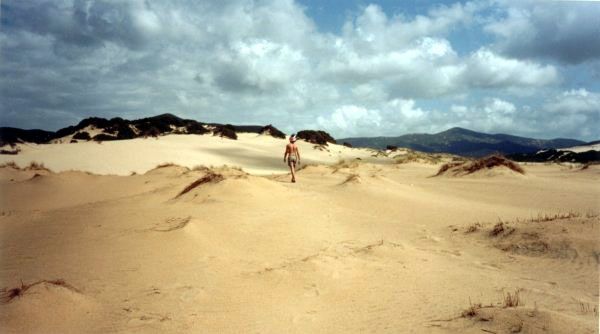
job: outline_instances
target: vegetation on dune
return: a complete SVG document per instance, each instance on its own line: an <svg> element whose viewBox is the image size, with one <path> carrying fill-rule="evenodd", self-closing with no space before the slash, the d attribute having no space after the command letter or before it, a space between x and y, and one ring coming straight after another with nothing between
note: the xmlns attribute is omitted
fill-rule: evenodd
<svg viewBox="0 0 600 334"><path fill-rule="evenodd" d="M326 145L329 143L335 144L336 142L334 138L326 132L318 130L317 131L313 130L303 130L296 133L297 138L304 140L310 143L321 145Z"/></svg>
<svg viewBox="0 0 600 334"><path fill-rule="evenodd" d="M117 140L117 137L101 133L102 134L95 135L92 139L95 141L101 142L102 141L106 141Z"/></svg>
<svg viewBox="0 0 600 334"><path fill-rule="evenodd" d="M237 135L235 131L233 126L229 124L218 126L217 126L213 132L213 135L227 138L235 140L237 140Z"/></svg>
<svg viewBox="0 0 600 334"><path fill-rule="evenodd" d="M84 131L82 131L75 133L72 138L78 140L90 140L91 138L90 134L88 132Z"/></svg>
<svg viewBox="0 0 600 334"><path fill-rule="evenodd" d="M187 193L197 187L203 184L208 183L216 183L220 182L224 180L224 176L213 172L209 172L209 173L201 178L198 179L187 186L179 193L174 197L177 198Z"/></svg>
<svg viewBox="0 0 600 334"><path fill-rule="evenodd" d="M491 155L477 160L461 162L452 162L442 165L435 177L446 173L451 172L455 175L462 175L471 174L479 171L503 166L511 170L520 174L525 174L525 172L521 166L514 162L500 155Z"/></svg>
<svg viewBox="0 0 600 334"><path fill-rule="evenodd" d="M276 138L285 139L286 137L285 133L284 133L276 128L270 124L261 129L260 132L262 134L271 135L271 136Z"/></svg>

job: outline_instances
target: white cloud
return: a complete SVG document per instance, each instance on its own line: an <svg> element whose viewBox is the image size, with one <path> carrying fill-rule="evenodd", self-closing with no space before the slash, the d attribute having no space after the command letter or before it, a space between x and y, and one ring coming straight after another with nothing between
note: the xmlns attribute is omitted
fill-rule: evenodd
<svg viewBox="0 0 600 334"><path fill-rule="evenodd" d="M381 126L381 116L379 110L370 110L363 107L352 105L345 105L338 108L327 118L319 116L317 120L318 124L321 126L337 133L368 133L369 129L378 128Z"/></svg>
<svg viewBox="0 0 600 334"><path fill-rule="evenodd" d="M543 59L554 59L566 63L575 64L600 58L600 4L589 1L510 1L500 3L498 10L504 15L500 18L491 18L484 28L488 32L497 38L497 48L510 57Z"/></svg>
<svg viewBox="0 0 600 334"><path fill-rule="evenodd" d="M521 115L519 107L508 101L512 92L528 92L532 95L557 89L562 82L562 68L538 60L522 59L507 50L518 29L526 29L519 36L533 40L528 34L539 29L530 6L515 7L504 19L487 18L486 30L498 39L497 45L477 45L472 52L464 51L452 36L455 31L479 29L483 11L490 9L487 1L436 7L417 16L388 15L377 5L366 6L348 18L340 33L323 33L297 3L291 0L243 1L143 1L119 2L99 0L79 1L73 0L32 2L10 0L3 2L3 22L10 21L0 32L1 53L0 72L7 80L1 80L2 101L0 111L9 124L24 127L58 128L84 117L92 116L136 118L166 112L210 122L273 124L289 131L321 126L339 136L388 134L442 130L455 124L481 130L506 128ZM553 103L556 107L543 106L548 113L559 107L581 113L593 114L594 102L580 96L565 97ZM544 117L534 100L530 115ZM458 98L471 103L451 106ZM486 99L485 96L503 96L504 100Z"/></svg>
<svg viewBox="0 0 600 334"><path fill-rule="evenodd" d="M600 117L600 93L590 92L583 88L566 91L544 105L544 109L551 113L569 115L579 114L583 115L588 114L595 114L597 118Z"/></svg>
<svg viewBox="0 0 600 334"><path fill-rule="evenodd" d="M464 77L469 87L476 88L497 88L520 87L540 87L554 84L559 81L559 75L556 69L550 65L543 66L532 62L506 58L498 55L487 49L480 49L471 55L466 64Z"/></svg>

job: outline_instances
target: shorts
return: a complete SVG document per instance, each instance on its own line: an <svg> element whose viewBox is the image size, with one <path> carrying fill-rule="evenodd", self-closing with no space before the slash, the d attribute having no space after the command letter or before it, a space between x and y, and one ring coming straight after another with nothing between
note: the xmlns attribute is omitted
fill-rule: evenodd
<svg viewBox="0 0 600 334"><path fill-rule="evenodd" d="M292 163L295 167L297 160L296 156L289 156L288 159L288 166L292 166Z"/></svg>

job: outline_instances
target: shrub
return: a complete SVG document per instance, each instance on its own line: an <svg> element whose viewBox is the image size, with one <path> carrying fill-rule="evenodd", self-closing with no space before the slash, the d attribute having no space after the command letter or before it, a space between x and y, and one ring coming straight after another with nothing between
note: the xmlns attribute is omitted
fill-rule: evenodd
<svg viewBox="0 0 600 334"><path fill-rule="evenodd" d="M230 139L237 140L237 135L233 128L233 126L228 124L229 125L220 125L215 128L214 132L213 132L215 136L225 137Z"/></svg>
<svg viewBox="0 0 600 334"><path fill-rule="evenodd" d="M90 140L91 138L88 132L82 131L81 132L77 132L73 137L73 139L80 140Z"/></svg>
<svg viewBox="0 0 600 334"><path fill-rule="evenodd" d="M323 131L306 130L302 130L296 134L298 139L302 139L306 141L314 144L323 145L327 145L327 143L336 143L335 139L327 133Z"/></svg>
<svg viewBox="0 0 600 334"><path fill-rule="evenodd" d="M152 126L152 127L147 128L144 130L141 133L143 137L158 137L161 133L161 131L157 128Z"/></svg>
<svg viewBox="0 0 600 334"><path fill-rule="evenodd" d="M201 123L195 122L188 122L185 126L188 134L197 134L201 135L210 132L210 131L205 128Z"/></svg>
<svg viewBox="0 0 600 334"><path fill-rule="evenodd" d="M97 142L103 141L107 141L116 140L117 138L117 137L109 135L102 133L97 135L92 138L95 141L99 141Z"/></svg>
<svg viewBox="0 0 600 334"><path fill-rule="evenodd" d="M347 142L343 142L343 144L342 145L346 147L352 148L353 147L352 144L351 144Z"/></svg>
<svg viewBox="0 0 600 334"><path fill-rule="evenodd" d="M12 150L8 150L2 149L0 150L0 154L13 155L19 154L20 150L19 148L16 148Z"/></svg>
<svg viewBox="0 0 600 334"><path fill-rule="evenodd" d="M265 134L273 136L272 137L284 139L286 138L286 135L282 132L270 124L261 129L260 132L261 134Z"/></svg>

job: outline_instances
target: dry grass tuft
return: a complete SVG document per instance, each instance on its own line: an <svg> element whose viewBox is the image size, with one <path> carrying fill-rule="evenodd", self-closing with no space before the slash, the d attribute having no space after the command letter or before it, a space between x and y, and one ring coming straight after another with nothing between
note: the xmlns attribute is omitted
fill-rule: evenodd
<svg viewBox="0 0 600 334"><path fill-rule="evenodd" d="M223 175L214 173L213 172L209 172L208 174L203 177L199 179L198 179L190 184L179 193L175 198L177 198L183 195L197 187L203 184L208 183L217 183L223 181L224 179Z"/></svg>
<svg viewBox="0 0 600 334"><path fill-rule="evenodd" d="M525 174L525 172L521 166L514 162L500 155L493 155L473 161L465 162L451 162L443 165L435 176L441 175L449 171L452 171L454 175L467 174L471 174L481 170L490 169L503 166L508 168L513 171L521 174Z"/></svg>
<svg viewBox="0 0 600 334"><path fill-rule="evenodd" d="M0 164L0 168L4 168L7 167L15 169L20 169L20 168L14 161L10 161L2 164Z"/></svg>
<svg viewBox="0 0 600 334"><path fill-rule="evenodd" d="M155 169L165 168L168 167L172 167L177 166L177 165L171 162L166 162L168 163L162 163L156 166Z"/></svg>
<svg viewBox="0 0 600 334"><path fill-rule="evenodd" d="M2 167L8 167L20 170L29 171L31 170L36 171L44 171L51 172L49 171L51 170L44 166L44 164L33 161L27 166L23 168L19 167L14 161L10 161L0 165L0 169Z"/></svg>
<svg viewBox="0 0 600 334"><path fill-rule="evenodd" d="M350 174L342 184L347 184L351 183L352 184L356 184L361 183L361 180L359 175L357 174Z"/></svg>
<svg viewBox="0 0 600 334"><path fill-rule="evenodd" d="M496 236L504 232L505 230L503 222L500 222L496 224L490 232L490 236Z"/></svg>
<svg viewBox="0 0 600 334"><path fill-rule="evenodd" d="M469 297L469 301L470 305L469 308L468 308L461 313L461 317L468 318L470 318L478 315L478 311L483 307L481 303L476 304L472 304Z"/></svg>
<svg viewBox="0 0 600 334"><path fill-rule="evenodd" d="M436 176L440 175L453 168L464 164L464 162L450 162L441 166L438 172L435 176Z"/></svg>
<svg viewBox="0 0 600 334"><path fill-rule="evenodd" d="M512 294L509 292L504 295L504 299L503 306L505 308L516 307L520 305L522 305L519 294L519 290L517 290Z"/></svg>
<svg viewBox="0 0 600 334"><path fill-rule="evenodd" d="M473 304L469 297L469 307L461 312L460 317L467 318L471 318L480 315L480 310L484 308L495 308L501 305L504 308L511 308L521 306L524 304L520 298L519 290L516 290L513 294L509 292L503 295L503 302L494 304L490 303L489 305L484 306L480 303ZM480 319L483 320L490 320L488 319Z"/></svg>
<svg viewBox="0 0 600 334"><path fill-rule="evenodd" d="M568 211L570 212L551 214L540 214L539 213L537 217L533 217L528 221L531 222L545 222L563 219L568 219L577 218L581 216L581 214L576 212Z"/></svg>
<svg viewBox="0 0 600 334"><path fill-rule="evenodd" d="M481 224L477 223L471 225L466 229L465 234L473 233L477 231L478 231L481 226Z"/></svg>
<svg viewBox="0 0 600 334"><path fill-rule="evenodd" d="M24 284L21 280L21 286L10 289L3 289L0 293L0 303L6 304L11 302L15 298L23 296L25 292L34 286L40 284L44 283L63 287L76 292L81 292L72 286L61 279L55 280L42 280L29 284Z"/></svg>
<svg viewBox="0 0 600 334"><path fill-rule="evenodd" d="M582 313L583 314L593 313L594 315L594 316L598 317L598 306L594 305L592 308L588 303L579 302L581 314Z"/></svg>
<svg viewBox="0 0 600 334"><path fill-rule="evenodd" d="M43 163L40 163L33 161L31 162L30 162L29 166L25 167L25 170L44 170L49 171L49 169L45 167Z"/></svg>

